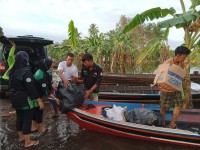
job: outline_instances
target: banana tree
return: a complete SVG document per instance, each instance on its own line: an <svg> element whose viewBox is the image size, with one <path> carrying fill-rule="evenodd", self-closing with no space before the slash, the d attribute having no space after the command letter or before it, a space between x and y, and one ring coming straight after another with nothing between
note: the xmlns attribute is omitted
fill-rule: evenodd
<svg viewBox="0 0 200 150"><path fill-rule="evenodd" d="M137 14L131 21L123 30L122 33L125 33L133 29L137 26L142 24L147 20L152 20L167 17L165 16L170 15L173 17L170 19L168 19L159 23L159 25L163 28L172 28L170 27L183 28L184 30L183 45L187 46L190 50L194 49L196 43L198 43L200 35L200 29L198 29L193 32L189 32L189 26L197 19L200 14L200 11L196 11L196 7L200 5L200 0L191 0L191 6L189 10L187 12L183 0L180 0L181 7L182 9L182 13L180 14L176 14L176 12L174 8L166 9L162 9L159 7L154 8L147 10L141 14ZM188 57L186 61L186 67L187 73L186 78L183 83L184 102L184 108L188 108L190 103L191 97L191 93L189 89L190 89L190 57ZM151 54L157 43L155 39L154 40L149 42L154 42L153 44L155 45L154 48L147 50L146 55L147 55ZM151 53L148 53L148 50L151 52ZM145 58L144 54L142 57ZM146 44L149 45L151 44ZM142 60L141 58L140 61Z"/></svg>
<svg viewBox="0 0 200 150"><path fill-rule="evenodd" d="M89 30L88 28L89 33L89 37L86 37L86 45L85 45L87 49L87 52L91 53L92 55L93 53L94 60L102 66L103 65L102 58L101 45L103 37L101 32L99 35L99 30L97 26L95 25L97 24L91 24Z"/></svg>
<svg viewBox="0 0 200 150"><path fill-rule="evenodd" d="M77 58L76 61L77 59L77 67L80 68L81 66L81 58L83 53L83 49L81 47L82 43L81 45L82 41L81 40L77 29L74 25L74 23L72 19L69 23L68 28L68 37L69 45L71 48L71 52L73 52Z"/></svg>
<svg viewBox="0 0 200 150"><path fill-rule="evenodd" d="M169 28L167 28L164 33L164 36L162 37L157 37L153 39L148 42L145 49L141 55L140 54L136 62L137 64L141 64L144 59L149 56L154 55L160 50L164 48L163 47L165 48L166 45L165 42L167 40L169 33ZM160 57L161 56L163 55L161 54L167 52L165 51L160 51L161 53ZM162 58L164 59L159 61L162 62L165 60L166 60L166 58Z"/></svg>

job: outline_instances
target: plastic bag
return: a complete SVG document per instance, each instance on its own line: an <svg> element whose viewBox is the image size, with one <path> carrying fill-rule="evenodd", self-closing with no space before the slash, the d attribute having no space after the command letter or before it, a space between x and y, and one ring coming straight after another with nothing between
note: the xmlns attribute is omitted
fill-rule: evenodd
<svg viewBox="0 0 200 150"><path fill-rule="evenodd" d="M107 117L110 119L118 121L125 121L125 117L124 114L126 110L127 107L122 108L124 107L114 105L113 108L107 108L105 109Z"/></svg>
<svg viewBox="0 0 200 150"><path fill-rule="evenodd" d="M75 108L77 106L81 105L84 101L84 95L85 95L84 91L79 88L76 83L71 81L69 85L70 86L64 87L64 85L62 81L61 80L58 84L57 92L57 96L61 102L60 107L60 109L62 113L66 113L71 110Z"/></svg>
<svg viewBox="0 0 200 150"><path fill-rule="evenodd" d="M194 91L200 91L200 84L195 83L191 83L191 89Z"/></svg>
<svg viewBox="0 0 200 150"><path fill-rule="evenodd" d="M140 124L149 125L162 126L162 122L160 114L155 112L152 110L147 109L143 108L136 108L138 109L134 109L127 112L125 114L126 121L129 122Z"/></svg>

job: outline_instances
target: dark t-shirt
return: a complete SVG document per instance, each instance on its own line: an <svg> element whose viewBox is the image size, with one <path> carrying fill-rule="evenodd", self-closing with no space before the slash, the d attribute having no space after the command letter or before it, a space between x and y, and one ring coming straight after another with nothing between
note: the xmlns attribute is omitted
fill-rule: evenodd
<svg viewBox="0 0 200 150"><path fill-rule="evenodd" d="M94 93L98 93L99 91L99 87L101 83L102 75L102 68L96 64L94 63L92 70L91 71L88 67L87 69L83 64L81 71L81 76L83 79L84 86L87 90L91 89L91 88L95 83L97 86L97 88L92 92Z"/></svg>

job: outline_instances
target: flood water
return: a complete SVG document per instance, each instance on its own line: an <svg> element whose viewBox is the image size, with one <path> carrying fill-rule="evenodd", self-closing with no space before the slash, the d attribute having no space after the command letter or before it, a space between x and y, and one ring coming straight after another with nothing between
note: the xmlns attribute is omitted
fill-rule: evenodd
<svg viewBox="0 0 200 150"><path fill-rule="evenodd" d="M30 136L34 139L40 139L40 144L36 146L27 149L34 150L76 150L197 150L197 148L186 147L167 144L163 144L136 140L98 133L82 129L75 123L69 119L66 115L62 114L56 120L51 117L53 114L53 110L51 106L48 102L45 102L44 118L44 122L45 126L49 129L49 132L44 135L40 135L39 133L34 133ZM18 142L18 138L17 133L15 127L15 117L14 109L12 109L9 98L4 99L0 99L0 109L1 113L0 120L0 150L23 150L23 144ZM11 115L7 114L11 111Z"/></svg>

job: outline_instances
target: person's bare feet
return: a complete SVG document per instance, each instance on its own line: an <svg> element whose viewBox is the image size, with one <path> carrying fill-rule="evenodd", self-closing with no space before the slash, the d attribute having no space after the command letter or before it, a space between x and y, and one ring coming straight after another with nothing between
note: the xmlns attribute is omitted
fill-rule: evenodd
<svg viewBox="0 0 200 150"><path fill-rule="evenodd" d="M46 130L46 128L41 128L37 130L41 133L44 133Z"/></svg>
<svg viewBox="0 0 200 150"><path fill-rule="evenodd" d="M19 133L18 131L19 137L18 141L21 142L25 140L25 138L21 131Z"/></svg>
<svg viewBox="0 0 200 150"><path fill-rule="evenodd" d="M22 136L21 139L20 137L18 141L21 142L25 140L24 136L23 138Z"/></svg>
<svg viewBox="0 0 200 150"><path fill-rule="evenodd" d="M35 141L29 141L26 145L26 142L24 146L25 148L29 147L34 146L39 144L39 140Z"/></svg>
<svg viewBox="0 0 200 150"><path fill-rule="evenodd" d="M46 129L42 123L41 123L39 124L38 125L38 131L41 133L45 132Z"/></svg>
<svg viewBox="0 0 200 150"><path fill-rule="evenodd" d="M32 125L31 130L32 132L37 130L38 129L38 125L36 121L32 121Z"/></svg>

